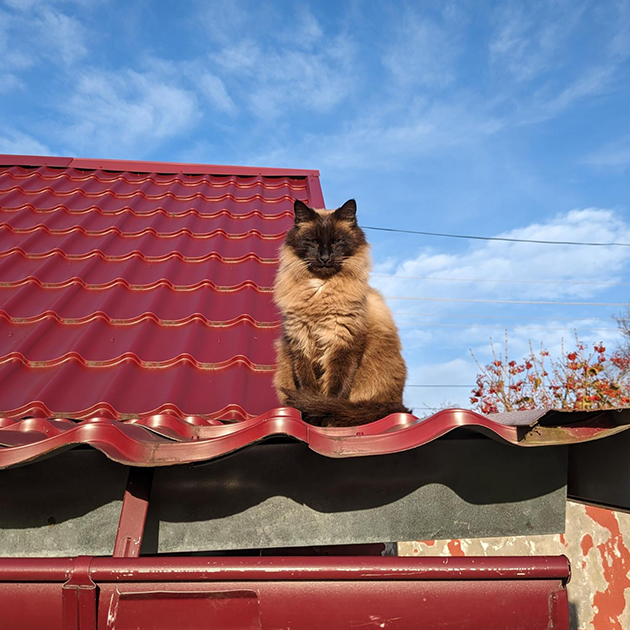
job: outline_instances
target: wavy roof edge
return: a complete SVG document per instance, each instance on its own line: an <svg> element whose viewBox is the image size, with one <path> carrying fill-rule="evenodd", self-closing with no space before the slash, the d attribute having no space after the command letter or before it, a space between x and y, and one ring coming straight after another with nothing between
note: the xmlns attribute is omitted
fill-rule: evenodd
<svg viewBox="0 0 630 630"><path fill-rule="evenodd" d="M89 446L100 451L109 458L124 465L153 467L206 462L233 453L272 437L287 437L302 442L315 452L326 457L341 458L392 454L424 446L454 431L466 429L511 446L524 447L567 446L603 439L630 429L630 409L614 409L583 412L560 413L553 410L541 410L512 419L509 414L499 414L492 418L469 410L457 409L444 410L421 420L409 414L393 414L373 423L355 427L318 428L303 422L298 411L291 408L278 408L254 418L227 424L194 417L182 418L168 413L121 421L99 416L80 422L61 418L29 417L14 421L7 419L0 425L0 469L28 463L78 445Z"/></svg>
<svg viewBox="0 0 630 630"><path fill-rule="evenodd" d="M68 157L56 156L40 156L0 154L0 166L40 167L45 166L53 168L66 168L156 173L179 173L192 174L278 177L280 176L314 178L319 178L320 174L319 170L313 169L296 169L286 168L241 166L206 164L148 161Z"/></svg>

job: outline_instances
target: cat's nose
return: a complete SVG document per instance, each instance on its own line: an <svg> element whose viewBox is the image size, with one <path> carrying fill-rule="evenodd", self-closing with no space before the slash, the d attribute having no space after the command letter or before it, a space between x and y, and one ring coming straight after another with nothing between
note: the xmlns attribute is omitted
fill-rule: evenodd
<svg viewBox="0 0 630 630"><path fill-rule="evenodd" d="M320 260L323 262L328 262L330 259L330 253L328 249L324 248L325 249L320 250L319 255Z"/></svg>

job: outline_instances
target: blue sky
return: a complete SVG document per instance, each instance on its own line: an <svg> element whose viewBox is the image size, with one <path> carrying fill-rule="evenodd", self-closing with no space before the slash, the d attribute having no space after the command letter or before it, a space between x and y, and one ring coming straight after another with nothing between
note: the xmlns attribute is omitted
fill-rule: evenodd
<svg viewBox="0 0 630 630"><path fill-rule="evenodd" d="M630 242L630 1L380 2L78 2L0 1L0 152L250 165L320 169L326 204L334 207L355 196L363 225L465 234L556 240ZM499 341L508 327L512 357L524 356L530 340L558 353L562 337L569 344L576 328L585 341L603 340L612 346L619 338L611 316L623 309L609 304L630 302L630 247L574 247L460 240L368 231L375 260L374 284L390 297L422 298L390 301L400 325L412 385L472 385L476 371L469 349L483 362L489 358L489 337ZM447 402L467 405L468 388L409 387L406 402L420 410ZM604 306L472 303L452 299L602 302Z"/></svg>

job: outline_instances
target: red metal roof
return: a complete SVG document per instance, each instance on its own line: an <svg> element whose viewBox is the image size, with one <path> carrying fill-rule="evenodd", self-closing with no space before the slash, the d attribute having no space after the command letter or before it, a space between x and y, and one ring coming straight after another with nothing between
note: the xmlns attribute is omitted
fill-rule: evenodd
<svg viewBox="0 0 630 630"><path fill-rule="evenodd" d="M33 459L66 445L89 443L120 462L139 465L160 465L202 460L231 451L272 434L290 434L325 455L342 456L393 452L415 447L464 424L480 428L497 438L521 444L517 430L468 411L446 411L419 425L417 418L402 413L356 429L319 429L305 425L294 410L280 410L272 385L274 357L273 342L279 332L279 317L271 298L278 249L292 222L292 203L296 197L316 207L324 207L318 171L0 155L0 461L0 468Z"/></svg>
<svg viewBox="0 0 630 630"><path fill-rule="evenodd" d="M117 419L167 412L178 417L245 419L278 405L271 383L274 359L272 342L278 332L278 315L270 298L278 249L291 222L293 198L323 206L317 171L307 171L7 156L0 159L0 243L0 314L3 332L0 353L1 410L8 417L42 414L82 420L95 415Z"/></svg>

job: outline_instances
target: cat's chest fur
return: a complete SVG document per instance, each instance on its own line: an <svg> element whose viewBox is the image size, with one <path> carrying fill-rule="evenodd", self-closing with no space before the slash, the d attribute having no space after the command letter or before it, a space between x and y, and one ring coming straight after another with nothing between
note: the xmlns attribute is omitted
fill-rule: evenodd
<svg viewBox="0 0 630 630"><path fill-rule="evenodd" d="M365 290L361 287L349 286L336 277L326 280L312 277L301 279L293 284L290 294L277 296L277 301L283 312L285 333L293 343L297 344L301 351L312 360L319 360L337 347L351 344L357 336L364 334L365 328Z"/></svg>

